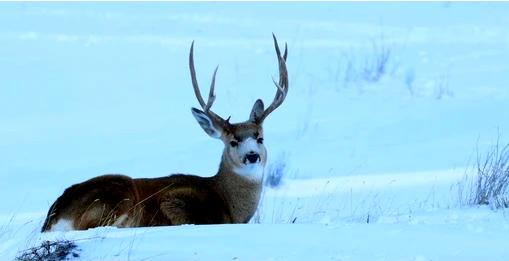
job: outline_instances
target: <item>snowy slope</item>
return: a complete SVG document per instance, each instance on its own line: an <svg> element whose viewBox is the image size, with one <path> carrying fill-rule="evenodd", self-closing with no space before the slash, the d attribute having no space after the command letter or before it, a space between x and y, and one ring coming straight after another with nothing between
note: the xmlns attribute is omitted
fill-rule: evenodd
<svg viewBox="0 0 509 261"><path fill-rule="evenodd" d="M508 260L509 252L502 244L509 241L507 212L461 205L457 185L470 170L476 150L485 151L501 133L501 143L509 140L509 82L509 7L508 3L229 3L197 3L0 3L0 195L7 199L0 206L0 260L12 260L16 253L48 238L78 239L82 260L473 260ZM278 71L271 39L272 31L289 46L290 91L285 102L265 123L265 142L269 152L269 169L282 168L284 177L280 188L266 188L258 213L250 225L127 229L101 228L83 232L39 234L39 230L49 205L70 185L104 173L122 173L137 177L155 177L180 172L210 176L216 172L222 145L206 136L190 114L190 107L197 105L190 83L187 60L190 43L195 39L195 61L201 88L207 87L214 67L219 64L214 110L235 122L245 120L256 97L268 102L275 92L271 79ZM388 54L383 73L374 65Z"/></svg>
<svg viewBox="0 0 509 261"><path fill-rule="evenodd" d="M98 228L85 232L73 232L47 235L44 239L75 239L81 251L80 260L293 260L486 260L507 260L508 251L506 245L508 241L500 240L507 235L507 227L501 231L499 222L485 222L474 222L470 220L468 225L462 221L449 219L446 225L441 220L438 224L424 222L392 224L388 223L368 225L356 223L341 223L327 226L318 224L275 224L237 225L233 228L227 225L207 226L188 226L161 228L120 229L108 228ZM463 219L465 213L459 212L439 212L442 217L461 214Z"/></svg>

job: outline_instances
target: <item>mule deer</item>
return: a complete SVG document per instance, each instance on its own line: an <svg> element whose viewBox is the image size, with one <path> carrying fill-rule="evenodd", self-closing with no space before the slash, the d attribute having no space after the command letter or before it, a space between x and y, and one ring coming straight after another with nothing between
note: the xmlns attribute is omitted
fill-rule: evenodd
<svg viewBox="0 0 509 261"><path fill-rule="evenodd" d="M266 117L283 103L288 90L288 78L286 66L287 45L282 56L275 36L273 36L279 67L279 82L273 81L277 88L273 103L265 110L263 102L259 99L255 102L247 121L235 124L229 123L229 118L225 120L210 109L215 99L214 89L217 66L213 74L207 102L202 98L196 77L193 55L194 41L190 46L189 63L192 85L197 99L203 110L192 108L192 113L205 132L210 136L221 140L224 144L224 149L216 176L202 177L191 175L178 174L157 178L139 178L135 179L122 175L107 175L99 176L67 188L49 209L42 231L57 230L82 230L99 226L131 227L194 224L247 223L256 211L261 193L263 174L267 159L267 153L263 141L263 130L262 125Z"/></svg>

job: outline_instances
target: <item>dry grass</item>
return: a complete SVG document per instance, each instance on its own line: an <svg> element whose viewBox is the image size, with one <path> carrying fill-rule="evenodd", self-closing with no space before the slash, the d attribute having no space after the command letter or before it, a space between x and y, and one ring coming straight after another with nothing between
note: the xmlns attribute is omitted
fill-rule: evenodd
<svg viewBox="0 0 509 261"><path fill-rule="evenodd" d="M475 165L475 170L477 175L474 179L468 191L465 199L467 204L472 205L489 205L495 208L509 208L509 143L504 145L500 144L500 135L498 135L496 143L485 153L482 155L477 149L477 159Z"/></svg>
<svg viewBox="0 0 509 261"><path fill-rule="evenodd" d="M19 261L56 261L69 260L70 256L75 258L79 257L78 250L76 245L73 241L65 240L61 240L57 241L45 241L41 243L41 245L30 248L24 251L14 260Z"/></svg>

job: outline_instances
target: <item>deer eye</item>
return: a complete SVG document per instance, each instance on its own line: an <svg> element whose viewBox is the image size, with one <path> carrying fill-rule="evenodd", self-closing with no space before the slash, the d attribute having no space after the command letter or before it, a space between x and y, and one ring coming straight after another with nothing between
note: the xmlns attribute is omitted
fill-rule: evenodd
<svg viewBox="0 0 509 261"><path fill-rule="evenodd" d="M258 138L257 141L259 144L263 144L264 139L262 138Z"/></svg>
<svg viewBox="0 0 509 261"><path fill-rule="evenodd" d="M230 141L230 145L233 147L234 147L238 146L238 142L236 141Z"/></svg>

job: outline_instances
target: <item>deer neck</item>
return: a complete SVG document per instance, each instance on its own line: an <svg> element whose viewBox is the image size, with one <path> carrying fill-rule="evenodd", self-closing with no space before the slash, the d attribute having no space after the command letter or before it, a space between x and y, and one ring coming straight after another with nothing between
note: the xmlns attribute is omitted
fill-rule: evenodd
<svg viewBox="0 0 509 261"><path fill-rule="evenodd" d="M234 223L247 223L254 214L258 206L262 189L262 181L264 164L260 164L259 169L254 169L251 171L260 172L262 173L246 173L245 169L234 168L224 155L223 156L219 170L217 174L214 178L217 182L218 189L229 206L232 217ZM247 174L253 174L250 176Z"/></svg>

